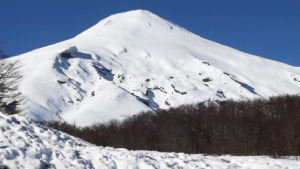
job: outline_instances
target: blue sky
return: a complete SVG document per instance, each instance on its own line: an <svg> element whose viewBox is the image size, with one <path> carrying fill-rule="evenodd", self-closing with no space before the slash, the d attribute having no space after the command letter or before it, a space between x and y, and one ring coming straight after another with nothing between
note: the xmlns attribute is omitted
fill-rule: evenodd
<svg viewBox="0 0 300 169"><path fill-rule="evenodd" d="M71 38L90 27L109 15L130 10L139 9L146 9L188 30L205 38L237 49L242 51L297 66L300 66L300 0L230 0L228 1L222 0L135 0L43 0L0 0L0 42L2 47L8 54L15 55L27 52L31 50Z"/></svg>

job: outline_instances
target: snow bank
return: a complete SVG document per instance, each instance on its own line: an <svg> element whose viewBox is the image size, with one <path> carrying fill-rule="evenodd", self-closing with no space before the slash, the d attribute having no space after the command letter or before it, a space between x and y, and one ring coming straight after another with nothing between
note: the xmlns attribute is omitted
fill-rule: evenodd
<svg viewBox="0 0 300 169"><path fill-rule="evenodd" d="M98 147L66 134L40 125L32 122L26 118L18 115L12 116L7 116L0 113L0 168L5 166L11 169L43 169L50 168L63 169L67 168L72 169L142 169L165 169L169 168L176 169L238 169L242 168L253 169L279 169L284 168L293 169L300 168L300 162L291 160L279 160L266 157L248 157L218 156L190 155L179 153L165 153L146 151L129 151L125 149L116 149L112 148Z"/></svg>

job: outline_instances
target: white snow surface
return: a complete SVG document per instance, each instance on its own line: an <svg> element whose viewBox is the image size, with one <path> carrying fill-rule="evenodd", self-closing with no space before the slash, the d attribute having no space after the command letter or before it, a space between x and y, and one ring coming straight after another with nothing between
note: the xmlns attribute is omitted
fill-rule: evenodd
<svg viewBox="0 0 300 169"><path fill-rule="evenodd" d="M102 20L94 26L75 37L71 39L32 51L9 59L10 61L21 60L23 66L21 70L24 76L19 89L28 100L26 107L27 116L35 120L55 120L61 117L68 121L82 126L91 124L95 122L106 121L113 118L120 119L144 110L166 109L170 107L210 100L218 100L247 98L266 97L282 94L293 94L300 93L300 68L291 66L286 64L245 53L223 45L207 40L163 19L148 11L142 10L136 10L110 16Z"/></svg>
<svg viewBox="0 0 300 169"><path fill-rule="evenodd" d="M98 147L64 133L46 127L30 121L26 117L17 115L13 116L8 116L0 113L0 168L8 167L10 169L100 169L188 169L239 169L243 168L248 169L300 169L300 161L275 159L265 156L250 156L246 157L226 156L217 156L191 155L180 153L163 153L151 151L131 151L124 149L117 149L106 147Z"/></svg>

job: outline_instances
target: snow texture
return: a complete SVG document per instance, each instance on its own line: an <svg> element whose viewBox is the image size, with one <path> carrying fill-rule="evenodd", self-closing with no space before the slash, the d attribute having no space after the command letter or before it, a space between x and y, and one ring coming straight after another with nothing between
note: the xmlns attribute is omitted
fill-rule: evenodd
<svg viewBox="0 0 300 169"><path fill-rule="evenodd" d="M217 156L193 155L189 155L181 153L163 153L148 151L131 151L124 149L117 149L106 147L98 147L66 134L43 126L30 121L25 117L17 115L13 116L8 116L0 113L0 168L19 169L169 169L238 169L245 168L250 169L295 169L300 168L300 161L273 159L267 156L253 157Z"/></svg>
<svg viewBox="0 0 300 169"><path fill-rule="evenodd" d="M23 64L22 71L24 76L19 89L28 100L26 107L28 117L35 120L55 120L61 117L72 123L76 121L77 125L87 125L97 122L106 121L113 118L120 119L144 110L166 109L172 106L176 106L209 100L217 100L266 97L282 94L293 94L300 93L300 68L291 66L286 64L245 53L223 45L204 39L147 11L141 10L136 10L110 16L74 38L10 58L9 60L20 60Z"/></svg>

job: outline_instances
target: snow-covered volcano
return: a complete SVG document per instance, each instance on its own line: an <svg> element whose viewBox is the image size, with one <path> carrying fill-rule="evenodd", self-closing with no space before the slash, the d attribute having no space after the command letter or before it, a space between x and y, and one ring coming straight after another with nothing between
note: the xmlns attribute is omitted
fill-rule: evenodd
<svg viewBox="0 0 300 169"><path fill-rule="evenodd" d="M137 10L110 16L101 21L91 28L71 39L26 53L9 59L12 60L21 60L23 65L22 70L24 76L19 89L28 100L27 111L29 117L35 120L55 120L59 116L70 122L75 122L80 125L86 125L99 121L103 121L114 118L121 118L127 115L131 115L143 110L164 109L182 104L199 102L207 100L216 100L263 97L287 93L291 94L300 93L300 68L245 53L234 49L202 38L147 11Z"/></svg>

